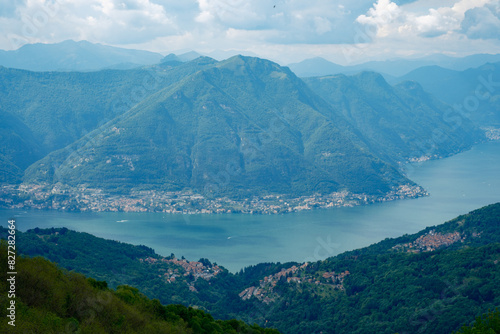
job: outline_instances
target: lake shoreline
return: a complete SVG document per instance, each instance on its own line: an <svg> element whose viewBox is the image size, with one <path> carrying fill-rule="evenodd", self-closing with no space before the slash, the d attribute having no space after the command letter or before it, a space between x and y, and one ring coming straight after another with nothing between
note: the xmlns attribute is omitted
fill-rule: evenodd
<svg viewBox="0 0 500 334"><path fill-rule="evenodd" d="M258 196L241 200L236 200L225 197L210 199L195 193L146 191L136 191L129 195L114 195L108 194L101 189L95 189L83 187L72 187L61 185L54 186L34 184L23 184L18 186L14 185L5 185L0 188L0 208L18 210L34 209L41 210L54 210L64 212L153 212L179 214L226 214L230 213L251 214L281 214L297 212L308 210L348 207L405 199L419 198L428 195L427 191L415 184L404 184L383 195L374 195L353 193L346 191L335 192L327 195L315 194L306 196L294 197L285 194Z"/></svg>

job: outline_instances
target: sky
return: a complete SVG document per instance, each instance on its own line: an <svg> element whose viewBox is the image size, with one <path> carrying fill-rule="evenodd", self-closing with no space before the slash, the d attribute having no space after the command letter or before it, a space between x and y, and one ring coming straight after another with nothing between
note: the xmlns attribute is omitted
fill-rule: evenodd
<svg viewBox="0 0 500 334"><path fill-rule="evenodd" d="M421 57L439 52L451 56L463 56L476 53L500 53L500 0L355 0L349 1L339 0L0 0L0 49L13 50L29 43L55 43L70 39L77 41L81 40L121 47L148 50L165 54L172 52L180 53L192 50L202 53L209 53L215 50L233 50L274 60L286 64L314 57L321 57L343 65L354 64L371 60L381 60L402 57Z"/></svg>

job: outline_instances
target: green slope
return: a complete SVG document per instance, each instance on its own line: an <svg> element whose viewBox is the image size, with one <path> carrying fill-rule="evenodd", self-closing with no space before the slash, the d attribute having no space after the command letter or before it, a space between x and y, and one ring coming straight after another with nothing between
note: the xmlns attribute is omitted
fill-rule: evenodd
<svg viewBox="0 0 500 334"><path fill-rule="evenodd" d="M10 183L19 182L25 170L28 166L48 153L73 143L95 129L120 115L148 96L189 74L195 72L215 61L207 58L201 58L174 68L165 64L147 68L123 71L111 70L85 73L73 72L66 73L54 72L31 72L0 67L0 98L2 102L0 113L0 126L3 130L0 139L0 181Z"/></svg>
<svg viewBox="0 0 500 334"><path fill-rule="evenodd" d="M160 65L151 67L131 70L108 70L84 73L76 72L31 72L0 67L0 99L2 103L2 109L15 115L30 129L37 140L48 152L62 148L74 142L108 121L128 110L148 96L213 62L213 59L201 58L174 68Z"/></svg>
<svg viewBox="0 0 500 334"><path fill-rule="evenodd" d="M447 156L470 147L474 143L484 139L483 134L467 119L460 118L456 112L448 113L449 107L427 93L416 82L405 82L393 87L386 82L381 75L370 72L364 72L353 76L338 75L325 77L305 78L304 81L317 93L342 113L370 142L372 150L385 159L396 161L402 161L424 157L440 157Z"/></svg>
<svg viewBox="0 0 500 334"><path fill-rule="evenodd" d="M25 168L43 156L43 152L30 129L20 120L12 114L4 110L0 107L0 183L15 183L20 182Z"/></svg>
<svg viewBox="0 0 500 334"><path fill-rule="evenodd" d="M458 105L469 118L481 126L487 127L492 126L498 128L500 125L500 62L494 62L485 64L481 66L461 71L455 71L449 70L436 66L419 68L403 76L398 80L413 80L419 82L423 87L427 91L443 101L452 105Z"/></svg>

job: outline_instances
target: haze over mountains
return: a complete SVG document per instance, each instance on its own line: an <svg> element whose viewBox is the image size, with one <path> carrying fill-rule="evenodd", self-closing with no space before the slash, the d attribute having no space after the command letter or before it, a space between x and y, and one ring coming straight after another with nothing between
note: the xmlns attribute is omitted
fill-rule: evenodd
<svg viewBox="0 0 500 334"><path fill-rule="evenodd" d="M297 63L289 64L290 69L300 77L322 76L336 74L355 74L362 71L373 71L381 73L387 78L400 77L408 73L421 67L432 66L437 66L456 71L460 71L481 66L487 63L494 63L500 61L500 55L496 54L477 54L460 58L447 56L441 54L437 54L421 58L413 59L401 59L403 58L381 61L372 61L359 64L343 66L329 61L323 58L319 57L307 59Z"/></svg>
<svg viewBox="0 0 500 334"><path fill-rule="evenodd" d="M477 124L484 126L493 126L498 127L500 124L500 61L492 63L487 63L481 66L461 71L455 71L436 66L424 67L414 70L399 78L399 80L413 80L419 82L426 91L438 97L443 101L451 105L462 105L466 114Z"/></svg>
<svg viewBox="0 0 500 334"><path fill-rule="evenodd" d="M77 42L70 40L54 44L27 44L16 50L12 51L8 51L0 50L0 65L5 67L23 69L35 71L84 71L97 70L107 68L123 68L123 69L158 63L162 58L162 54L139 50L133 50L114 47L82 41Z"/></svg>
<svg viewBox="0 0 500 334"><path fill-rule="evenodd" d="M132 69L106 70L87 72L38 72L1 68L0 111L7 129L3 134L0 155L1 180L6 183L83 185L126 193L132 190L192 191L209 196L247 197L252 195L287 194L297 196L316 193L325 194L341 191L381 196L404 185L415 185L400 172L401 163L451 155L485 139L484 134L474 123L440 100L442 93L434 89L434 96L426 92L426 85L432 89L431 81L408 81L392 86L379 74L366 72L351 76L339 75L300 79L290 69L264 59L239 56L219 61L192 53L162 57L146 53L119 50L83 42L32 46L46 51L38 58L56 59L69 69L84 64L108 64L125 59L157 60L157 64ZM64 62L64 46L100 51L99 56L81 53L82 60ZM490 95L487 120L498 116L496 94ZM490 56L476 56L467 60L473 63ZM484 69L468 70L472 76ZM412 72L415 79L426 76ZM55 51L61 51L58 57L54 58Z"/></svg>

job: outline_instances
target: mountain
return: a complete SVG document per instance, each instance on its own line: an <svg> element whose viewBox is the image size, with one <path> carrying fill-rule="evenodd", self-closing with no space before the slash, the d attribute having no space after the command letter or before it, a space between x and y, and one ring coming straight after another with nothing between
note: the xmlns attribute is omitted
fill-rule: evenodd
<svg viewBox="0 0 500 334"><path fill-rule="evenodd" d="M122 284L115 290L108 289L106 281L98 281L73 272L63 271L54 264L42 258L18 258L16 264L16 276L8 276L5 272L1 274L1 290L6 292L0 297L0 303L4 309L14 308L14 318L7 314L7 319L0 324L0 331L7 333L68 333L72 332L93 333L212 333L247 333L278 334L277 330L261 328L255 325L251 326L237 320L215 320L209 313L180 305L161 305L157 299L151 300L134 288ZM15 298L8 297L9 283L12 277L16 279ZM7 245L5 241L0 252L1 261L7 261Z"/></svg>
<svg viewBox="0 0 500 334"><path fill-rule="evenodd" d="M161 64L163 64L172 66L176 66L179 65L183 62L180 57L172 53L170 54L169 54L163 58L162 57Z"/></svg>
<svg viewBox="0 0 500 334"><path fill-rule="evenodd" d="M27 44L14 51L10 51L0 50L0 65L5 67L35 71L93 71L108 68L119 68L124 69L159 63L162 58L162 54L139 50L126 49L91 43L86 41L82 41L76 42L72 40L68 40L59 43L51 44Z"/></svg>
<svg viewBox="0 0 500 334"><path fill-rule="evenodd" d="M210 57L216 59L220 61L236 56L241 55L249 57L258 57L258 55L250 51L240 50L213 50L213 51L206 53L204 53L205 56Z"/></svg>
<svg viewBox="0 0 500 334"><path fill-rule="evenodd" d="M461 57L453 57L441 55L432 55L423 58L427 60L433 61L435 65L449 69L459 71L463 71L468 69L473 68L479 67L487 63L495 63L500 61L500 54L474 54L469 56Z"/></svg>
<svg viewBox="0 0 500 334"><path fill-rule="evenodd" d="M190 52L185 52L176 54L179 59L184 62L189 61L191 61L203 56L203 55L194 51L188 51Z"/></svg>
<svg viewBox="0 0 500 334"><path fill-rule="evenodd" d="M455 106L464 110L464 114L478 124L482 126L500 126L500 62L489 63L476 68L473 68L462 71L455 71L436 66L419 68L397 79L397 81L410 80L417 81L427 91L448 104Z"/></svg>
<svg viewBox="0 0 500 334"><path fill-rule="evenodd" d="M12 114L0 109L0 183L16 183L20 181L24 171L28 166L43 156L43 151L32 132L21 120Z"/></svg>
<svg viewBox="0 0 500 334"><path fill-rule="evenodd" d="M417 233L383 241L368 247L344 253L321 261L309 263L263 263L243 269L239 274L233 274L203 258L198 261L179 259L173 254L167 257L155 254L150 248L101 239L85 233L71 231L63 228L37 229L17 233L16 240L19 249L27 256L43 256L67 269L83 273L97 280L107 280L114 289L121 284L133 285L150 298L157 298L164 304L177 303L206 309L216 317L224 319L235 318L267 327L274 327L285 333L394 333L398 332L419 333L449 333L471 323L477 317L500 306L500 203L496 203L458 217L441 225L429 227ZM0 238L7 239L7 229L0 228Z"/></svg>
<svg viewBox="0 0 500 334"><path fill-rule="evenodd" d="M470 147L472 143L482 140L484 135L467 119L461 120L460 124L447 120L451 117L445 112L449 107L424 91L422 87L416 82L404 82L395 86L389 85L380 74L372 72L363 72L352 76L338 75L332 76L307 78L303 79L311 89L333 106L341 111L342 115L370 141L372 152L377 152L384 160L403 161L426 158L447 156Z"/></svg>
<svg viewBox="0 0 500 334"><path fill-rule="evenodd" d="M65 149L53 152L27 169L24 181L30 183L45 182L49 184L59 182L72 185L85 184L91 187L102 187L123 191L134 189L156 189L177 191L189 188L205 195L221 197L227 195L234 197L273 194L291 194L296 195L318 193L328 194L346 189L354 193L383 194L403 184L412 184L393 167L371 154L365 138L331 106L315 94L289 70L267 60L238 56L215 63L161 89L143 100L126 112L95 130Z"/></svg>
<svg viewBox="0 0 500 334"><path fill-rule="evenodd" d="M387 79L391 79L395 77L401 76L416 68L428 65L433 65L432 61L421 61L405 59L401 59L382 61L373 61L360 64L344 66L336 64L320 57L316 57L300 61L302 62L289 64L290 69L300 77L311 77L324 76L338 74L343 74L350 75L365 71L372 71L381 73Z"/></svg>
<svg viewBox="0 0 500 334"><path fill-rule="evenodd" d="M344 66L333 63L320 57L310 58L297 63L289 64L290 69L300 77L323 76L337 74L356 74L363 71L372 71L381 73L388 80L403 76L421 67L436 66L451 70L460 71L481 66L487 63L500 62L500 54L477 54L464 57L452 57L439 54L413 59L407 59L399 58L382 61L372 61L354 65Z"/></svg>
<svg viewBox="0 0 500 334"><path fill-rule="evenodd" d="M365 73L351 77L341 76L301 80L287 68L263 59L237 56L221 62L205 57L182 63L177 55L169 55L163 63L143 68L89 72L32 72L24 70L0 68L0 95L3 110L20 123L13 131L35 145L28 148L36 152L22 163L7 155L0 156L2 179L11 182L23 180L27 184L83 186L124 195L134 191L173 191L201 195L205 198L221 198L242 199L254 196L288 196L341 194L345 190L370 202L375 198L399 198L399 191L404 188L408 196L418 196L423 191L399 172L399 163L407 160L446 156L464 149L482 138L465 119L459 131L445 123L447 106L431 98L416 85L406 83L392 88L380 75Z"/></svg>
<svg viewBox="0 0 500 334"><path fill-rule="evenodd" d="M0 67L0 99L2 103L0 114L2 121L1 126L4 130L0 138L0 152L9 162L1 163L1 167L14 165L16 175L21 176L29 165L52 151L66 147L112 119L120 115L148 96L189 74L197 71L213 61L207 58L200 59L174 68L168 68L162 65L142 69L122 70L108 70L93 72L34 72ZM1 174L0 179L14 171ZM18 158L12 159L11 154L17 154ZM20 140L14 141L17 136Z"/></svg>
<svg viewBox="0 0 500 334"><path fill-rule="evenodd" d="M286 65L298 76L301 77L312 77L329 75L349 72L348 67L336 64L325 59L321 57L316 57L314 58L306 59L298 63L294 63Z"/></svg>

